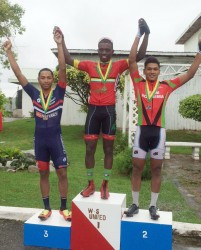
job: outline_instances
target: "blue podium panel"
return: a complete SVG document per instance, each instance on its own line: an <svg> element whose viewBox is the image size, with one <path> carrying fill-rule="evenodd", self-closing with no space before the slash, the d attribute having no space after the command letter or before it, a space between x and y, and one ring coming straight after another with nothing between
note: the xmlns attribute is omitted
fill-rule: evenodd
<svg viewBox="0 0 201 250"><path fill-rule="evenodd" d="M170 212L159 211L160 217L158 220L153 220L150 218L149 211L140 209L138 214L131 217L127 217L124 215L122 219L121 226L121 250L172 250L172 213Z"/></svg>
<svg viewBox="0 0 201 250"><path fill-rule="evenodd" d="M39 213L36 214L29 219L24 223L24 245L29 246L37 246L55 248L66 249L70 249L70 238L71 222L69 222L65 221L63 217L60 215L58 210L52 210L52 215L45 221L41 221L38 217Z"/></svg>

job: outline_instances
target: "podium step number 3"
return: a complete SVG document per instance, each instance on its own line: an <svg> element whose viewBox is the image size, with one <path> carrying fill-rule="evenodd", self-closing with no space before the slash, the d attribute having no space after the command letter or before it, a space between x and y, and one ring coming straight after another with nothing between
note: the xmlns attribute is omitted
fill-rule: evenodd
<svg viewBox="0 0 201 250"><path fill-rule="evenodd" d="M51 216L45 221L41 221L38 217L39 213L36 214L24 223L24 245L27 246L37 246L55 248L66 249L70 249L70 234L71 222L69 222L65 221L61 215L60 215L58 210L53 210Z"/></svg>

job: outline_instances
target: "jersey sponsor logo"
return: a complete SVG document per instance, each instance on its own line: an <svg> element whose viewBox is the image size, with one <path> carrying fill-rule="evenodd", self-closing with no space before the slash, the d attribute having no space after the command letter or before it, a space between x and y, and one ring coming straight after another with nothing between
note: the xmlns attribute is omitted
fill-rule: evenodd
<svg viewBox="0 0 201 250"><path fill-rule="evenodd" d="M49 114L48 115L49 119L50 118L54 117L58 115L58 112L54 112Z"/></svg>
<svg viewBox="0 0 201 250"><path fill-rule="evenodd" d="M39 98L37 98L37 102L40 103L41 103L41 99Z"/></svg>
<svg viewBox="0 0 201 250"><path fill-rule="evenodd" d="M134 154L138 154L138 150L136 150L135 149Z"/></svg>
<svg viewBox="0 0 201 250"><path fill-rule="evenodd" d="M164 99L164 95L162 93L161 95L159 91L157 91L153 97L155 99ZM142 93L141 97L142 95L142 97L147 99L147 95Z"/></svg>
<svg viewBox="0 0 201 250"><path fill-rule="evenodd" d="M154 152L153 155L156 156L160 153L157 152Z"/></svg>

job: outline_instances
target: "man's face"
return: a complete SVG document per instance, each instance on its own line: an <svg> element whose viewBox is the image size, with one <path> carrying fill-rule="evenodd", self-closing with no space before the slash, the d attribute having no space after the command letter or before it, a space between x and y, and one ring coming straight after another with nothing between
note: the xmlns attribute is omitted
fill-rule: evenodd
<svg viewBox="0 0 201 250"><path fill-rule="evenodd" d="M146 80L151 81L149 82L153 82L157 80L160 73L160 69L157 63L148 63L144 70L143 70L145 77L146 75Z"/></svg>
<svg viewBox="0 0 201 250"><path fill-rule="evenodd" d="M112 44L104 42L103 43L99 43L98 48L98 54L101 62L106 62L110 61L110 60L112 56L114 51L113 52Z"/></svg>
<svg viewBox="0 0 201 250"><path fill-rule="evenodd" d="M40 72L40 74L38 78L38 80L42 90L47 90L51 89L53 81L54 80L52 75L50 71L44 71Z"/></svg>

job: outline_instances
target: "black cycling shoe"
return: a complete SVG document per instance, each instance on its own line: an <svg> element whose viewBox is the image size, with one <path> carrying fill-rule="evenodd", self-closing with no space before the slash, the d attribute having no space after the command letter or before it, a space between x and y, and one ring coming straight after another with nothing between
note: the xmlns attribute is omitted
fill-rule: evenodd
<svg viewBox="0 0 201 250"><path fill-rule="evenodd" d="M149 214L150 212L151 219L156 220L161 216L158 214L158 208L154 206L151 206L149 209Z"/></svg>
<svg viewBox="0 0 201 250"><path fill-rule="evenodd" d="M125 213L127 217L133 217L134 214L138 214L139 210L139 208L136 204L132 204L128 209L127 211L124 211L124 215Z"/></svg>

